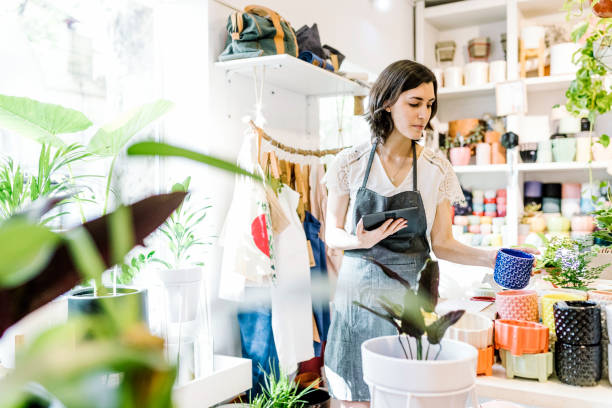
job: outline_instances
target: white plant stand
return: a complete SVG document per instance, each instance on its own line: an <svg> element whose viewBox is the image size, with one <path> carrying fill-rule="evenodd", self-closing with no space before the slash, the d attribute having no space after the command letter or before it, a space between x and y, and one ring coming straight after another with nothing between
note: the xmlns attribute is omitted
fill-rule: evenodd
<svg viewBox="0 0 612 408"><path fill-rule="evenodd" d="M175 402L178 408L200 408L209 407L229 399L251 388L252 384L251 360L242 358L220 355L214 355L214 365L212 374L192 381L176 388L175 386L174 395Z"/></svg>

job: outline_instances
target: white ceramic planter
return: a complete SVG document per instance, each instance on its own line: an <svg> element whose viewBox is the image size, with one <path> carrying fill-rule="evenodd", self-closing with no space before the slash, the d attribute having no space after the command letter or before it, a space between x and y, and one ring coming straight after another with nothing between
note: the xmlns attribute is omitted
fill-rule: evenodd
<svg viewBox="0 0 612 408"><path fill-rule="evenodd" d="M484 349L493 344L493 321L485 316L478 314L466 313L457 323L449 328L445 334L445 338L459 341L467 343L478 349Z"/></svg>
<svg viewBox="0 0 612 408"><path fill-rule="evenodd" d="M525 49L534 49L539 48L540 40L544 39L545 33L545 28L541 26L527 26L522 28L521 33L521 38Z"/></svg>
<svg viewBox="0 0 612 408"><path fill-rule="evenodd" d="M568 74L575 73L579 67L572 62L573 54L580 48L580 44L569 42L565 43L556 44L550 47L551 62L550 63L550 75Z"/></svg>
<svg viewBox="0 0 612 408"><path fill-rule="evenodd" d="M430 345L429 360L421 361L405 358L404 353L398 341L398 336L387 336L370 339L361 345L364 381L369 385L372 408L394 408L398 407L415 408L464 408L470 392L475 399L474 391L478 353L474 347L466 343L445 339L441 343L442 350L437 360L433 360L438 351L439 345ZM415 348L415 339L402 336L402 341L406 347L405 339L409 339L413 352ZM423 347L426 351L429 343L423 337Z"/></svg>
<svg viewBox="0 0 612 408"><path fill-rule="evenodd" d="M156 271L156 275L163 284L167 292L169 311L169 320L173 323L183 321L190 321L196 319L197 311L199 304L201 286L203 274L202 268L197 268L170 270L162 270Z"/></svg>

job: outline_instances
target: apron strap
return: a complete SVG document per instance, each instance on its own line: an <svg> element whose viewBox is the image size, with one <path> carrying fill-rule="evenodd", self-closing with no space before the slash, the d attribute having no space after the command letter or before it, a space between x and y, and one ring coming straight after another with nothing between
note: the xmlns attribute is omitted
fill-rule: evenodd
<svg viewBox="0 0 612 408"><path fill-rule="evenodd" d="M369 177L370 172L378 142L378 140L376 140L373 145L369 158L367 166L366 171L362 185L362 188L366 188L367 181Z"/></svg>
<svg viewBox="0 0 612 408"><path fill-rule="evenodd" d="M412 140L412 144L413 162L413 191L418 191L417 180L417 163L416 148L416 144L415 140Z"/></svg>

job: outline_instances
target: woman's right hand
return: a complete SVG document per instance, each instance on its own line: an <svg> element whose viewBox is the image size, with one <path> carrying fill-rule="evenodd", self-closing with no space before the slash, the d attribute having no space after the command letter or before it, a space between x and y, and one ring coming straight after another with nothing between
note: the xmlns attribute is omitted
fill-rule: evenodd
<svg viewBox="0 0 612 408"><path fill-rule="evenodd" d="M401 217L397 219L388 219L379 227L370 231L365 230L363 223L363 219L360 220L356 227L356 234L360 248L365 249L369 249L384 239L394 234L407 226L407 221Z"/></svg>

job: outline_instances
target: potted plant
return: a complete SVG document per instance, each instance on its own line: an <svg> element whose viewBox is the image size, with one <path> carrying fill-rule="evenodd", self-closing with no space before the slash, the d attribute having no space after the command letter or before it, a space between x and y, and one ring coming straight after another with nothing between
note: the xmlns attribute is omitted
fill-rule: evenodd
<svg viewBox="0 0 612 408"><path fill-rule="evenodd" d="M388 277L399 282L405 288L402 292L403 303L397 304L384 296L377 300L383 312L356 302L355 304L388 321L397 329L399 335L374 338L362 343L362 355L364 379L369 386L374 408L385 407L405 406L411 394L429 394L429 397L415 397L423 407L436 406L449 406L464 403L475 382L478 352L474 347L466 343L443 338L445 331L460 319L464 312L463 310L452 311L427 324L423 313L433 313L437 303L438 293L439 271L437 262L428 258L419 274L418 287L414 291L408 282L389 268L372 259Z"/></svg>
<svg viewBox="0 0 612 408"><path fill-rule="evenodd" d="M550 282L557 287L584 290L588 289L588 285L598 278L601 272L611 264L602 265L594 267L589 265L590 261L598 254L599 247L591 245L584 240L575 240L565 237L553 237L550 241L544 253L544 257L538 261L538 266L548 268L549 274L544 279Z"/></svg>

